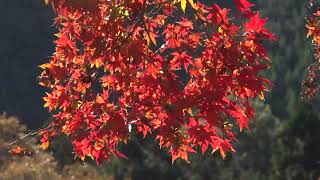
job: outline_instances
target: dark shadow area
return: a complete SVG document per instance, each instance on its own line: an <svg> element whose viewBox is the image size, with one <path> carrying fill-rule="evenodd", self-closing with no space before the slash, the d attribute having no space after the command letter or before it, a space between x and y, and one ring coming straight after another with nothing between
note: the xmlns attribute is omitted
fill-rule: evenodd
<svg viewBox="0 0 320 180"><path fill-rule="evenodd" d="M0 37L0 111L4 111L11 115L19 116L30 128L37 128L41 126L42 122L48 118L47 110L43 108L43 103L42 98L45 89L41 88L37 83L37 77L40 73L38 65L46 62L48 56L52 55L54 47L53 44L53 28L51 25L53 21L53 13L51 7L47 7L39 0L21 0L17 1L0 1L0 20L1 22Z"/></svg>

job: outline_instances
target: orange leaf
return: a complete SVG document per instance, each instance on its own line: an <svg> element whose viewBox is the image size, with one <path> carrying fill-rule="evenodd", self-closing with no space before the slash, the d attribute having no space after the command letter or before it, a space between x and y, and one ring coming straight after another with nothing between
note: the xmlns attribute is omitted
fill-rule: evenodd
<svg viewBox="0 0 320 180"><path fill-rule="evenodd" d="M97 96L96 98L96 102L99 104L104 104L105 102L105 101L101 96Z"/></svg>
<svg viewBox="0 0 320 180"><path fill-rule="evenodd" d="M152 32L150 32L148 33L151 41L154 45L158 45L157 44L156 38L158 36L154 33Z"/></svg>
<svg viewBox="0 0 320 180"><path fill-rule="evenodd" d="M43 150L47 150L49 147L49 143L50 145L49 141L47 141L43 143L40 145L41 150L42 149Z"/></svg>
<svg viewBox="0 0 320 180"><path fill-rule="evenodd" d="M9 150L9 152L11 155L20 156L31 156L33 153L29 151L26 150L26 149L19 147L21 146L17 146L14 148Z"/></svg>

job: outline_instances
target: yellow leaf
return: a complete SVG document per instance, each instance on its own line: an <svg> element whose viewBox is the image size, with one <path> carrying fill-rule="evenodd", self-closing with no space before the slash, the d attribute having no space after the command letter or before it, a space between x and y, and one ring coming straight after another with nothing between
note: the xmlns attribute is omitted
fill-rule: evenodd
<svg viewBox="0 0 320 180"><path fill-rule="evenodd" d="M224 31L222 27L220 26L219 25L218 31L219 33L223 33Z"/></svg>
<svg viewBox="0 0 320 180"><path fill-rule="evenodd" d="M98 60L96 60L95 63L96 68L99 68L101 65L100 61Z"/></svg>
<svg viewBox="0 0 320 180"><path fill-rule="evenodd" d="M226 155L223 149L221 147L220 149L220 153L223 159L227 158L226 157Z"/></svg>
<svg viewBox="0 0 320 180"><path fill-rule="evenodd" d="M261 91L262 92L258 93L259 98L263 101L265 100L264 95L265 94Z"/></svg>
<svg viewBox="0 0 320 180"><path fill-rule="evenodd" d="M103 141L96 141L94 145L94 149L97 151L100 151L104 146L104 145Z"/></svg>
<svg viewBox="0 0 320 180"><path fill-rule="evenodd" d="M45 108L50 106L50 104L48 102L44 104L44 106Z"/></svg>
<svg viewBox="0 0 320 180"><path fill-rule="evenodd" d="M237 76L241 73L239 73L239 69L237 69L233 70L233 74L232 72L233 76Z"/></svg>
<svg viewBox="0 0 320 180"><path fill-rule="evenodd" d="M42 82L37 83L41 86L46 86L48 85L43 82Z"/></svg>
<svg viewBox="0 0 320 180"><path fill-rule="evenodd" d="M79 156L79 157L83 162L85 160L85 156Z"/></svg>
<svg viewBox="0 0 320 180"><path fill-rule="evenodd" d="M50 63L46 63L46 64L39 65L38 67L40 67L42 69L46 69L51 67L51 64Z"/></svg>
<svg viewBox="0 0 320 180"><path fill-rule="evenodd" d="M187 0L181 0L181 7L183 11L184 12L185 12Z"/></svg>
<svg viewBox="0 0 320 180"><path fill-rule="evenodd" d="M211 153L212 154L218 150L220 148L213 148L213 149Z"/></svg>
<svg viewBox="0 0 320 180"><path fill-rule="evenodd" d="M147 119L152 119L153 117L153 115L151 111L148 111L145 116Z"/></svg>
<svg viewBox="0 0 320 180"><path fill-rule="evenodd" d="M49 141L45 141L47 142L42 143L40 146L42 150L47 150L49 146Z"/></svg>

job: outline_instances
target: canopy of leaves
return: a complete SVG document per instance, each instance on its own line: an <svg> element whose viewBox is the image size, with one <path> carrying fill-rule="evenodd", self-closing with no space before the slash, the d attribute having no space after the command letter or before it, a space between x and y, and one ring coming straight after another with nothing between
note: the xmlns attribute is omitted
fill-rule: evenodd
<svg viewBox="0 0 320 180"><path fill-rule="evenodd" d="M258 73L269 67L269 60L262 40L275 40L274 36L265 29L266 19L261 18L260 14L249 9L254 5L246 0L233 0L237 11L221 7L215 3L208 5L190 0L172 1L167 0L97 1L51 0L51 4L56 14L55 25L58 29L55 52L49 62L40 66L43 70L40 79L40 85L48 87L49 91L44 98L46 107L54 114L54 120L46 129L41 132L43 147L47 147L49 140L60 134L69 135L73 144L75 155L83 160L87 155L99 163L105 160L109 160L111 155L125 157L117 148L119 142L126 143L133 128L144 136L151 135L159 142L160 147L168 149L173 161L178 158L188 161L188 153L195 152L199 148L203 154L210 148L212 152L219 150L223 159L227 152L234 151L231 142L236 139L231 128L233 124L241 129L248 128L248 121L253 118L254 112L249 100L258 97L264 100L264 94L270 82Z"/></svg>
<svg viewBox="0 0 320 180"><path fill-rule="evenodd" d="M304 89L304 95L309 99L314 97L319 90L320 88L320 1L310 0L308 8L308 13L306 17L307 22L306 27L308 30L307 37L311 37L313 46L314 46L314 63L308 67L308 73L303 83Z"/></svg>

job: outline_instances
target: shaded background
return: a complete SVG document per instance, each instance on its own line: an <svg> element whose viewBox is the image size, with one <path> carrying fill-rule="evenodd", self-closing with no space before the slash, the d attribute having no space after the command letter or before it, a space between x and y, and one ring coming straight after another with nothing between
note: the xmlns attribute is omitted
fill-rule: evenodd
<svg viewBox="0 0 320 180"><path fill-rule="evenodd" d="M275 86L267 96L264 103L255 102L256 112L255 122L251 124L252 133L243 133L240 137L240 143L236 144L238 152L228 156L228 160L222 161L217 155L191 156L192 165L179 161L173 166L166 152L159 150L155 143L149 139L143 140L139 137L135 138L127 145L121 148L129 156L129 160L122 160L116 159L110 164L98 168L89 162L90 168L81 166L72 158L71 147L66 138L62 138L49 149L52 153L54 175L49 173L47 177L55 177L59 174L66 178L73 173L78 173L71 168L78 169L79 177L86 179L96 179L110 177L116 179L177 179L271 179L315 179L320 177L320 104L319 98L309 102L304 102L300 100L301 83L307 67L312 61L312 51L310 40L306 39L305 30L305 16L307 0L256 0L257 7L265 17L269 17L268 28L279 36L279 41L269 45L269 54L273 64L273 68L265 73L272 80ZM54 49L53 40L54 29L51 25L54 17L51 8L46 6L39 0L22 0L8 1L0 0L0 19L1 23L0 36L0 111L5 112L10 116L16 116L30 129L39 128L49 117L42 100L45 90L37 84L37 77L41 71L37 66L46 62L48 56L52 54ZM24 172L24 168L15 171L10 169L19 165L10 165L4 167L7 176L20 172ZM9 121L5 116L0 118L4 122L11 122L2 127L14 127L14 121ZM2 131L0 122L0 141L6 131ZM30 175L31 179L39 178ZM31 162L38 163L37 159ZM15 131L20 132L15 127ZM38 161L42 161L41 156Z"/></svg>
<svg viewBox="0 0 320 180"><path fill-rule="evenodd" d="M11 115L17 116L31 128L36 128L41 126L42 122L48 118L47 110L43 108L42 96L45 89L41 88L37 83L37 77L41 71L37 66L46 62L47 58L52 54L54 49L53 40L53 28L51 25L53 22L53 14L50 7L46 7L40 0L16 0L10 1L0 0L0 20L1 24L0 33L0 111L4 111Z"/></svg>

